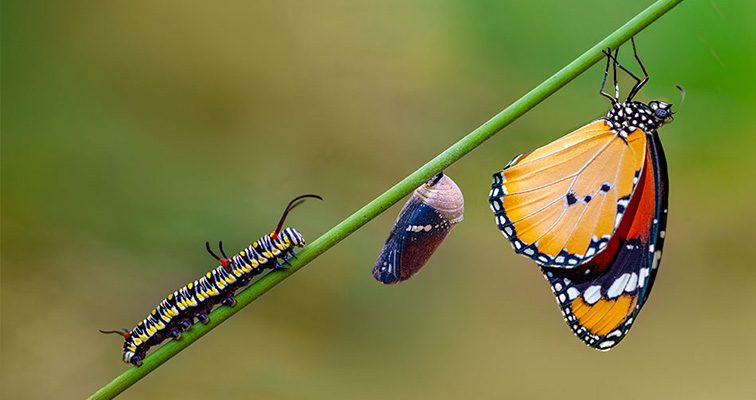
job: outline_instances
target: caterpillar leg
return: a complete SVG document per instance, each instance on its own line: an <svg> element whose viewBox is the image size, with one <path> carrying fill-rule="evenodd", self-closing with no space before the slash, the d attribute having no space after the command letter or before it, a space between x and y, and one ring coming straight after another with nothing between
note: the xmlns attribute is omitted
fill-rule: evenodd
<svg viewBox="0 0 756 400"><path fill-rule="evenodd" d="M210 320L205 312L202 312L197 314L197 319L204 324L206 324L210 322Z"/></svg>
<svg viewBox="0 0 756 400"><path fill-rule="evenodd" d="M177 328L171 330L169 336L176 340L180 340L182 333L181 329Z"/></svg>
<svg viewBox="0 0 756 400"><path fill-rule="evenodd" d="M283 263L286 267L284 268L287 268L291 266L290 262L289 262L293 257L288 254L286 254L282 259Z"/></svg>
<svg viewBox="0 0 756 400"><path fill-rule="evenodd" d="M180 328L184 331L186 331L191 328L192 324L193 325L192 321L185 319L183 321L182 319L179 323Z"/></svg>
<svg viewBox="0 0 756 400"><path fill-rule="evenodd" d="M143 364L142 359L143 358L137 355L134 355L131 359L131 363L136 366L139 367Z"/></svg>
<svg viewBox="0 0 756 400"><path fill-rule="evenodd" d="M286 264L282 264L278 259L275 259L275 264L274 268L277 269L288 269L291 264L285 261L283 262Z"/></svg>
<svg viewBox="0 0 756 400"><path fill-rule="evenodd" d="M237 303L236 299L233 297L228 297L222 300L222 304L231 307L235 307Z"/></svg>

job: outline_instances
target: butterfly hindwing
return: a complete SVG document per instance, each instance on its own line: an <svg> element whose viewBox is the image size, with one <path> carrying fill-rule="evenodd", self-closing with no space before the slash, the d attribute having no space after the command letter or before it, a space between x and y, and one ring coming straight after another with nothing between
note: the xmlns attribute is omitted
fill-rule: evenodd
<svg viewBox="0 0 756 400"><path fill-rule="evenodd" d="M573 268L589 260L604 249L620 223L642 172L646 149L646 136L639 128L627 134L615 132L606 119L600 119L534 151L517 157L506 167L495 175L489 200L499 228L510 241L516 252L527 256L544 265Z"/></svg>
<svg viewBox="0 0 756 400"><path fill-rule="evenodd" d="M556 268L548 266L541 266L542 271L549 282L556 297L566 321L576 335L591 347L601 350L611 349L624 338L649 295L660 259L665 232L667 208L667 185L666 160L655 132L649 139L644 168L637 188L627 208L627 216L622 222L604 250L591 260L573 269Z"/></svg>
<svg viewBox="0 0 756 400"><path fill-rule="evenodd" d="M668 212L668 204L669 182L666 158L662 145L657 132L654 132L651 144L655 178L655 186L658 204L655 212L655 216L650 234L651 239L654 244L653 248L650 248L647 256L651 265L651 269L649 273L649 283L645 289L649 293L653 286L662 256L663 248L666 235L666 231ZM648 297L647 293L641 298L641 307Z"/></svg>

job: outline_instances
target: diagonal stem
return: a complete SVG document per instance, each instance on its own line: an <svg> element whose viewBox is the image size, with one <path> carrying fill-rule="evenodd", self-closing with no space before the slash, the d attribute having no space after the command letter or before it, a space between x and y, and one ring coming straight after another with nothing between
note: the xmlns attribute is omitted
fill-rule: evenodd
<svg viewBox="0 0 756 400"><path fill-rule="evenodd" d="M603 58L602 49L617 48L683 0L658 0L587 51L515 102L479 127L324 234L302 250L289 269L270 272L236 295L238 305L233 308L223 306L210 313L211 322L206 325L197 324L178 341L171 340L148 356L141 367L131 367L92 395L90 399L109 399L118 395L182 350L193 343L279 283L287 278L400 200L429 178L458 160L561 88Z"/></svg>

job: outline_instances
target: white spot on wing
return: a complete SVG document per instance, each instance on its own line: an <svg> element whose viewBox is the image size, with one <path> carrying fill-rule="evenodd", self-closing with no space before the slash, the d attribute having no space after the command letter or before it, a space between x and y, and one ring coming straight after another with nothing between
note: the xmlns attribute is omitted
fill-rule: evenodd
<svg viewBox="0 0 756 400"><path fill-rule="evenodd" d="M640 270L639 277L639 287L644 287L647 279L649 275L649 269L647 268L643 268Z"/></svg>
<svg viewBox="0 0 756 400"><path fill-rule="evenodd" d="M624 290L630 277L630 273L624 273L618 278L614 281L610 287L607 292L607 296L610 298L614 298L619 296Z"/></svg>
<svg viewBox="0 0 756 400"><path fill-rule="evenodd" d="M619 337L622 335L622 331L618 329L619 330L615 330L605 336L608 338L616 336Z"/></svg>
<svg viewBox="0 0 756 400"><path fill-rule="evenodd" d="M594 285L587 288L583 294L583 297L588 304L593 304L597 302L601 297L600 291L601 287L600 285Z"/></svg>
<svg viewBox="0 0 756 400"><path fill-rule="evenodd" d="M658 267L659 261L660 261L662 252L659 250L657 250L654 254L654 256L652 264L652 269L656 269Z"/></svg>

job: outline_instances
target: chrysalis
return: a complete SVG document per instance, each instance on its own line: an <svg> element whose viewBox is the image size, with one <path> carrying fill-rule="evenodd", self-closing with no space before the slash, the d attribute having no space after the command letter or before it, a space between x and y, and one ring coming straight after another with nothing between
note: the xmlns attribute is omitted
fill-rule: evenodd
<svg viewBox="0 0 756 400"><path fill-rule="evenodd" d="M394 284L408 279L421 269L454 226L463 220L464 202L462 192L452 179L440 172L414 191L412 195L403 208L390 233L373 269L373 276L380 282L386 284Z"/></svg>

